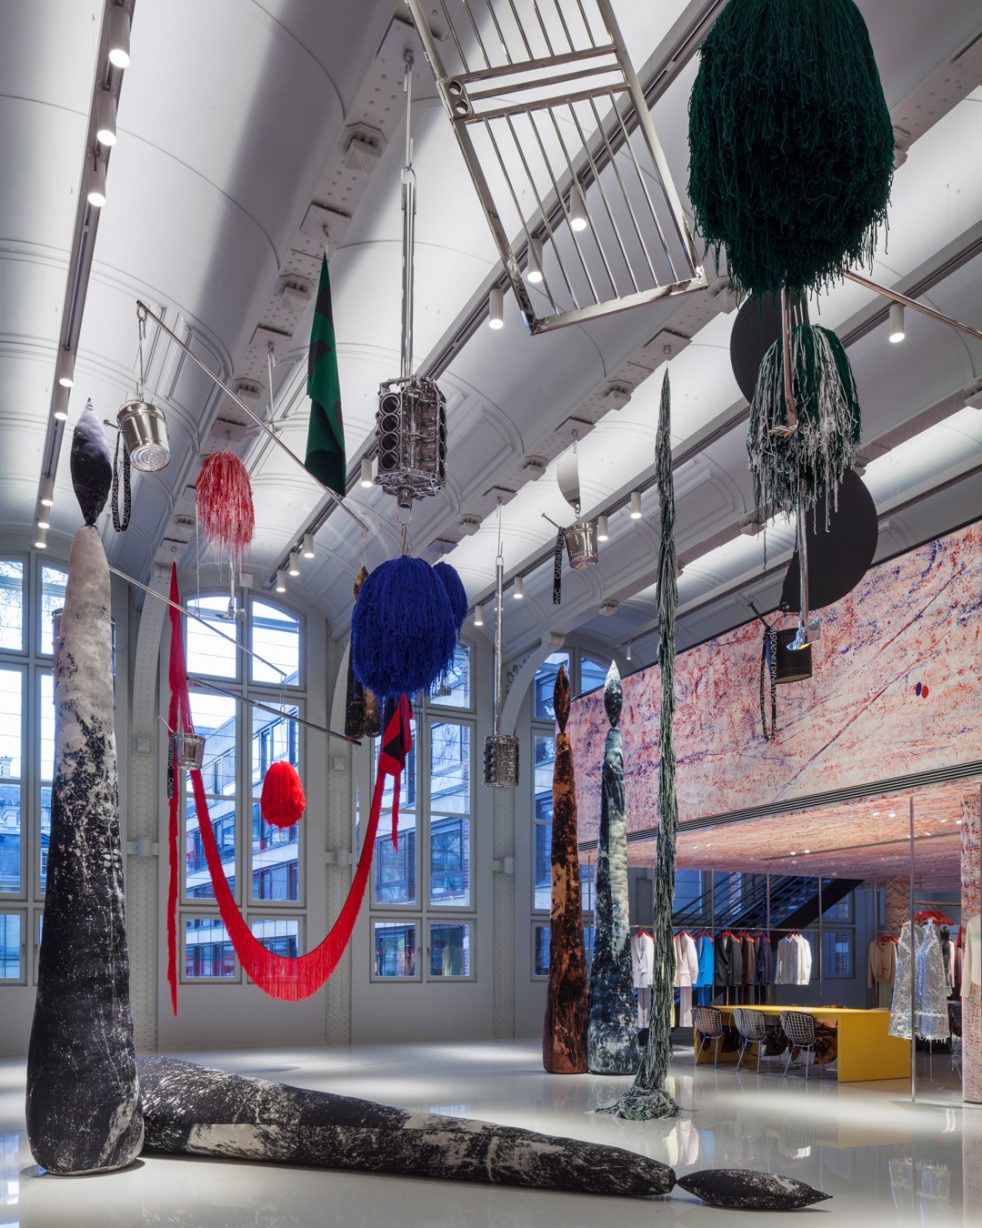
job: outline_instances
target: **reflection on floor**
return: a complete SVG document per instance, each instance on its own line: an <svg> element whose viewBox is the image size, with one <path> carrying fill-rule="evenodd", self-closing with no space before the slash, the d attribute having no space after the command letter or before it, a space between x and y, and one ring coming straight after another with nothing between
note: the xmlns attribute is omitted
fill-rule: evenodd
<svg viewBox="0 0 982 1228"><path fill-rule="evenodd" d="M765 1223L777 1226L820 1215L827 1227L982 1224L982 1108L962 1107L949 1058L923 1056L919 1089L926 1101L911 1106L908 1083L837 1084L832 1076L805 1078L692 1066L691 1053L677 1052L674 1064L674 1094L692 1113L673 1123L628 1123L588 1112L611 1101L631 1080L590 1076L557 1077L544 1074L535 1042L249 1051L179 1055L236 1072L369 1098L407 1108L476 1117L626 1147L670 1163L680 1172L710 1166L730 1166L785 1173L831 1193L835 1199L811 1211L769 1215ZM626 1228L663 1224L720 1226L728 1213L704 1207L682 1191L657 1202L614 1200L372 1175L303 1170L201 1160L148 1158L126 1172L80 1180L38 1176L26 1144L23 1115L24 1063L0 1062L0 1228L84 1228L149 1225L165 1228L305 1228L309 1225L409 1228L595 1228L606 1220Z"/></svg>

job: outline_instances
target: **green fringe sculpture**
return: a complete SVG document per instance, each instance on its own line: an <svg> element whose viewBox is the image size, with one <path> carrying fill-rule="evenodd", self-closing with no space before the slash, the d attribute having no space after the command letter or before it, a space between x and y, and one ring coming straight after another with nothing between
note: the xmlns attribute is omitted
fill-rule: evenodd
<svg viewBox="0 0 982 1228"><path fill-rule="evenodd" d="M674 535L675 507L670 435L670 385L667 371L662 386L656 445L656 476L660 507L660 538L658 572L658 591L660 630L661 704L659 736L658 831L654 891L654 927L655 964L648 1040L633 1085L614 1105L599 1111L630 1120L647 1120L678 1117L681 1110L665 1086L670 1057L675 972L672 923L672 906L675 889L678 812L675 782L676 762L674 743L674 674L676 647L677 559Z"/></svg>
<svg viewBox="0 0 982 1228"><path fill-rule="evenodd" d="M853 0L730 0L705 40L689 106L690 196L698 230L717 254L725 247L728 274L734 285L748 292L777 294L784 287L791 295L838 280L845 266L871 263L879 227L884 226L892 178L895 140L866 26Z"/></svg>
<svg viewBox="0 0 982 1228"><path fill-rule="evenodd" d="M853 465L860 445L861 416L854 376L843 346L834 332L818 326L800 325L790 330L792 393L798 416L797 428L790 435L776 431L787 419L783 352L780 338L768 349L762 361L752 402L747 447L758 517L762 522L769 513L798 514L800 497L802 510L813 509L820 495L826 495L826 512L836 504L836 495L845 474Z"/></svg>

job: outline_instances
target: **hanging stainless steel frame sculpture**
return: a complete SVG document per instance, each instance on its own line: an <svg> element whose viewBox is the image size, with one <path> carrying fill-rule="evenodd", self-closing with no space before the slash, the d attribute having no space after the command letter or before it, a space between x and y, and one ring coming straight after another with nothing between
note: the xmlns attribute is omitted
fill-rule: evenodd
<svg viewBox="0 0 982 1228"><path fill-rule="evenodd" d="M399 378L382 382L379 390L376 424L378 458L376 484L396 497L400 508L411 509L414 500L437 494L444 486L446 475L446 399L433 379L412 376L414 261L416 182L412 162L411 118L411 80L413 57L408 50L405 55L405 86L407 99L406 152L401 181L401 199L403 218L403 259L401 373Z"/></svg>
<svg viewBox="0 0 982 1228"><path fill-rule="evenodd" d="M533 334L705 287L706 280L640 84L608 0L460 0L452 6L443 0L437 6L407 0L462 152L526 324ZM523 259L540 278L534 299L522 276Z"/></svg>

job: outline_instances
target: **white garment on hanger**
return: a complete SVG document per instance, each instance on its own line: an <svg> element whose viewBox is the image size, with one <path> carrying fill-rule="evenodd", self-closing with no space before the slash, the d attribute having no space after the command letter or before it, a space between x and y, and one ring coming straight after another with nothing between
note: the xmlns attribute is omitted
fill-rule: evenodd
<svg viewBox="0 0 982 1228"><path fill-rule="evenodd" d="M692 1003L693 991L690 985L685 985L680 988L679 999L679 1027L693 1027L692 1008Z"/></svg>
<svg viewBox="0 0 982 1228"><path fill-rule="evenodd" d="M654 969L654 940L650 934L637 930L632 936L630 942L633 982L634 987L638 989L651 987L653 983Z"/></svg>
<svg viewBox="0 0 982 1228"><path fill-rule="evenodd" d="M699 967L698 954L694 938L690 934L682 932L675 940L678 959L675 982L678 987L690 987L698 981Z"/></svg>
<svg viewBox="0 0 982 1228"><path fill-rule="evenodd" d="M810 981L812 962L811 945L802 934L793 934L782 938L778 944L776 968L774 984L808 985Z"/></svg>
<svg viewBox="0 0 982 1228"><path fill-rule="evenodd" d="M638 1031L649 1027L652 998L652 990L649 986L637 989L637 1023Z"/></svg>

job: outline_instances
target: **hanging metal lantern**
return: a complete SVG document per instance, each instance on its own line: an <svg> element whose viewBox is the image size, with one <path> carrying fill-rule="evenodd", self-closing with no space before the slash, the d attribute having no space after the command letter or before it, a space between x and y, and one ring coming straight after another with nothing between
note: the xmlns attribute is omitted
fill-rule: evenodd
<svg viewBox="0 0 982 1228"><path fill-rule="evenodd" d="M777 631L776 650L776 683L780 684L800 681L812 677L812 650L810 643L798 648L793 647L799 631L795 627Z"/></svg>
<svg viewBox="0 0 982 1228"><path fill-rule="evenodd" d="M396 497L400 508L410 509L414 500L437 494L444 487L446 476L446 399L436 382L429 378L412 375L413 331L414 251L416 198L416 181L411 159L412 54L407 50L404 55L406 68L404 82L407 99L405 161L401 178L401 202L403 218L403 260L401 362L400 378L382 382L379 390L376 423L378 463L375 483Z"/></svg>
<svg viewBox="0 0 982 1228"><path fill-rule="evenodd" d="M176 734L176 760L179 767L191 770L199 770L203 767L205 750L205 738L200 735L181 731Z"/></svg>
<svg viewBox="0 0 982 1228"><path fill-rule="evenodd" d="M397 498L400 507L409 508L414 500L437 494L443 488L446 478L447 434L445 396L434 381L420 376L384 381L379 390L376 422L378 457L376 483Z"/></svg>
<svg viewBox="0 0 982 1228"><path fill-rule="evenodd" d="M519 739L516 735L499 733L488 735L485 742L484 759L484 783L491 787L516 787L519 782Z"/></svg>
<svg viewBox="0 0 982 1228"><path fill-rule="evenodd" d="M566 546L571 567L578 570L596 564L598 560L598 543L596 522L584 521L577 521L566 530Z"/></svg>

